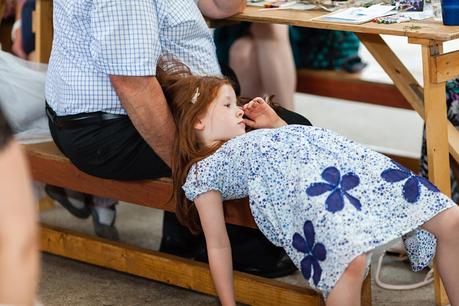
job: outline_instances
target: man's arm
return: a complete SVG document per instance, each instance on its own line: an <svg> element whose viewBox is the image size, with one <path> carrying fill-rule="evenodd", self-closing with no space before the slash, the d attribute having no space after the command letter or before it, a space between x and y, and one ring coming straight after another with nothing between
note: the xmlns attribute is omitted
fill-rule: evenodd
<svg viewBox="0 0 459 306"><path fill-rule="evenodd" d="M210 18L216 19L220 19L228 17L234 15L243 11L246 6L246 0L199 0L198 6L203 15Z"/></svg>
<svg viewBox="0 0 459 306"><path fill-rule="evenodd" d="M161 87L156 78L152 76L143 76L139 77L129 76L117 76L111 75L110 80L116 92L120 99L122 105L128 114L135 127L140 134L155 152L167 165L171 166L172 146L176 128Z"/></svg>

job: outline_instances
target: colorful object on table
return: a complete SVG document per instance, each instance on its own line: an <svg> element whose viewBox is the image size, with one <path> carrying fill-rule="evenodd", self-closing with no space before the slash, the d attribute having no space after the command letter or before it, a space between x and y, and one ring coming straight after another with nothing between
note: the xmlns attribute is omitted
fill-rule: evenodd
<svg viewBox="0 0 459 306"><path fill-rule="evenodd" d="M459 25L459 0L441 0L442 19L444 25Z"/></svg>
<svg viewBox="0 0 459 306"><path fill-rule="evenodd" d="M373 23L374 22L381 24L388 24L406 22L411 21L411 18L406 16L400 15L394 15L392 16L380 17L373 19Z"/></svg>
<svg viewBox="0 0 459 306"><path fill-rule="evenodd" d="M394 3L394 4L397 8L397 10L402 11L423 11L424 7L424 0L395 0Z"/></svg>

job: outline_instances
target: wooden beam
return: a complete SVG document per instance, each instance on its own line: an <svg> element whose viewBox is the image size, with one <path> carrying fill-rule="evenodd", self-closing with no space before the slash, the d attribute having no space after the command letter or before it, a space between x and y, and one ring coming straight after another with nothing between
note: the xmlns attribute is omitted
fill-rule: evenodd
<svg viewBox="0 0 459 306"><path fill-rule="evenodd" d="M46 252L127 273L207 294L216 295L210 274L208 265L155 251L138 248L82 234L77 234L68 230L42 224L41 235L41 249ZM320 294L313 290L239 272L234 272L235 295L238 302L253 305L300 305L323 306L324 302ZM368 299L368 292L364 298Z"/></svg>
<svg viewBox="0 0 459 306"><path fill-rule="evenodd" d="M6 7L6 1L4 0L0 0L0 25L1 25L4 14Z"/></svg>
<svg viewBox="0 0 459 306"><path fill-rule="evenodd" d="M459 77L459 51L455 51L446 53L435 56L434 64L436 68L436 74L431 76L433 82L444 82L454 78Z"/></svg>
<svg viewBox="0 0 459 306"><path fill-rule="evenodd" d="M362 42L393 81L395 85L410 104L413 109L422 117L424 117L424 112L422 88L417 81L385 42L380 35L359 33L357 35Z"/></svg>
<svg viewBox="0 0 459 306"><path fill-rule="evenodd" d="M329 71L319 70L301 69L297 71L297 92L348 100L393 107L408 109L412 109L408 102L396 87L396 85L362 80L360 74L352 74L341 71ZM376 91L379 94L375 95Z"/></svg>
<svg viewBox="0 0 459 306"><path fill-rule="evenodd" d="M424 90L417 81L379 35L367 34L358 34L358 36L378 62L383 68L406 99L417 113L424 119ZM448 135L449 151L455 160L459 162L459 132L453 132L456 128L447 120L447 129L452 132ZM430 48L435 45L432 41L409 39L409 42L414 42L423 43L423 47ZM430 72L434 67L438 68L435 62L430 61L429 70L424 73L429 73L429 78L437 73ZM446 98L443 98L444 103L446 106ZM444 86L442 91L445 91Z"/></svg>
<svg viewBox="0 0 459 306"><path fill-rule="evenodd" d="M53 37L53 30L52 17L53 13L52 0L37 0L35 10L33 14L33 31L35 34L35 40L36 60L41 63L48 63L51 52L52 43Z"/></svg>

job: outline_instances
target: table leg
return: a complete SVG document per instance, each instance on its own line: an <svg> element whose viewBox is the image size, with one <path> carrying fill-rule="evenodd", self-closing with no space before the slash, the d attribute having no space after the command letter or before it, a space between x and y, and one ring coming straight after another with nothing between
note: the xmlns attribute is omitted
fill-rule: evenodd
<svg viewBox="0 0 459 306"><path fill-rule="evenodd" d="M433 43L428 45L422 45L423 74L424 76L424 92L425 114L426 131L427 153L428 157L429 179L445 194L450 196L451 192L450 179L450 169L448 143L448 138L446 108L446 103L445 82L441 82L437 83L433 82L432 77L437 74L437 68L434 64L434 56L438 55L442 53L442 45ZM438 274L435 274L434 284L435 290L435 299L436 305L448 305L448 299Z"/></svg>
<svg viewBox="0 0 459 306"><path fill-rule="evenodd" d="M33 15L33 30L35 34L35 39L36 61L43 63L48 63L51 52L52 41L53 37L53 32L52 15L53 11L52 6L52 0L36 0L36 6L35 11Z"/></svg>

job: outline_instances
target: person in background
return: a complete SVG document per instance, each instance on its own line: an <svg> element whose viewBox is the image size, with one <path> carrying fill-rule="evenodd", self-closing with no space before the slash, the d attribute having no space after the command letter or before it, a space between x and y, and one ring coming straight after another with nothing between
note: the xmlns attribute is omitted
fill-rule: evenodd
<svg viewBox="0 0 459 306"><path fill-rule="evenodd" d="M293 96L296 89L296 69L306 68L315 69L343 70L352 73L361 71L365 66L358 55L360 42L354 33L349 32L313 29L283 25L242 23L237 25L225 26L214 30L214 38L216 43L218 59L222 66L229 65L235 72L240 82L242 96L264 96L269 93L274 95L280 105L288 109L293 110Z"/></svg>
<svg viewBox="0 0 459 306"><path fill-rule="evenodd" d="M13 26L11 37L13 42L11 51L17 56L23 59L27 59L32 60L35 48L35 35L32 30L32 14L35 9L35 0L16 0L16 18L15 22Z"/></svg>
<svg viewBox="0 0 459 306"><path fill-rule="evenodd" d="M36 209L33 196L31 182L25 157L19 145L12 137L12 130L0 109L0 193L2 197L0 205L0 305L34 305L38 285L39 269L38 232Z"/></svg>
<svg viewBox="0 0 459 306"><path fill-rule="evenodd" d="M215 53L215 47L209 30L202 15L212 18L224 18L240 11L246 6L246 1L209 0L141 1L130 2L110 1L100 2L96 1L72 2L61 0L53 0L54 38L46 85L47 111L51 133L55 142L62 152L82 171L98 177L121 180L153 179L170 175L170 166L173 140L176 128L162 90L155 76L157 60L162 54L170 54L187 63L195 73L202 75L212 75L221 73ZM234 227L229 234L237 241L235 249L235 266L241 271L274 277L292 273L296 269L283 250L274 246L256 230ZM165 212L160 251L191 258L206 260L202 237L193 237L187 229L179 224L174 214ZM120 239L115 226L116 211L115 200L94 198L88 203L80 199L81 207L72 206L86 215L85 209L89 207L97 234L110 239Z"/></svg>

